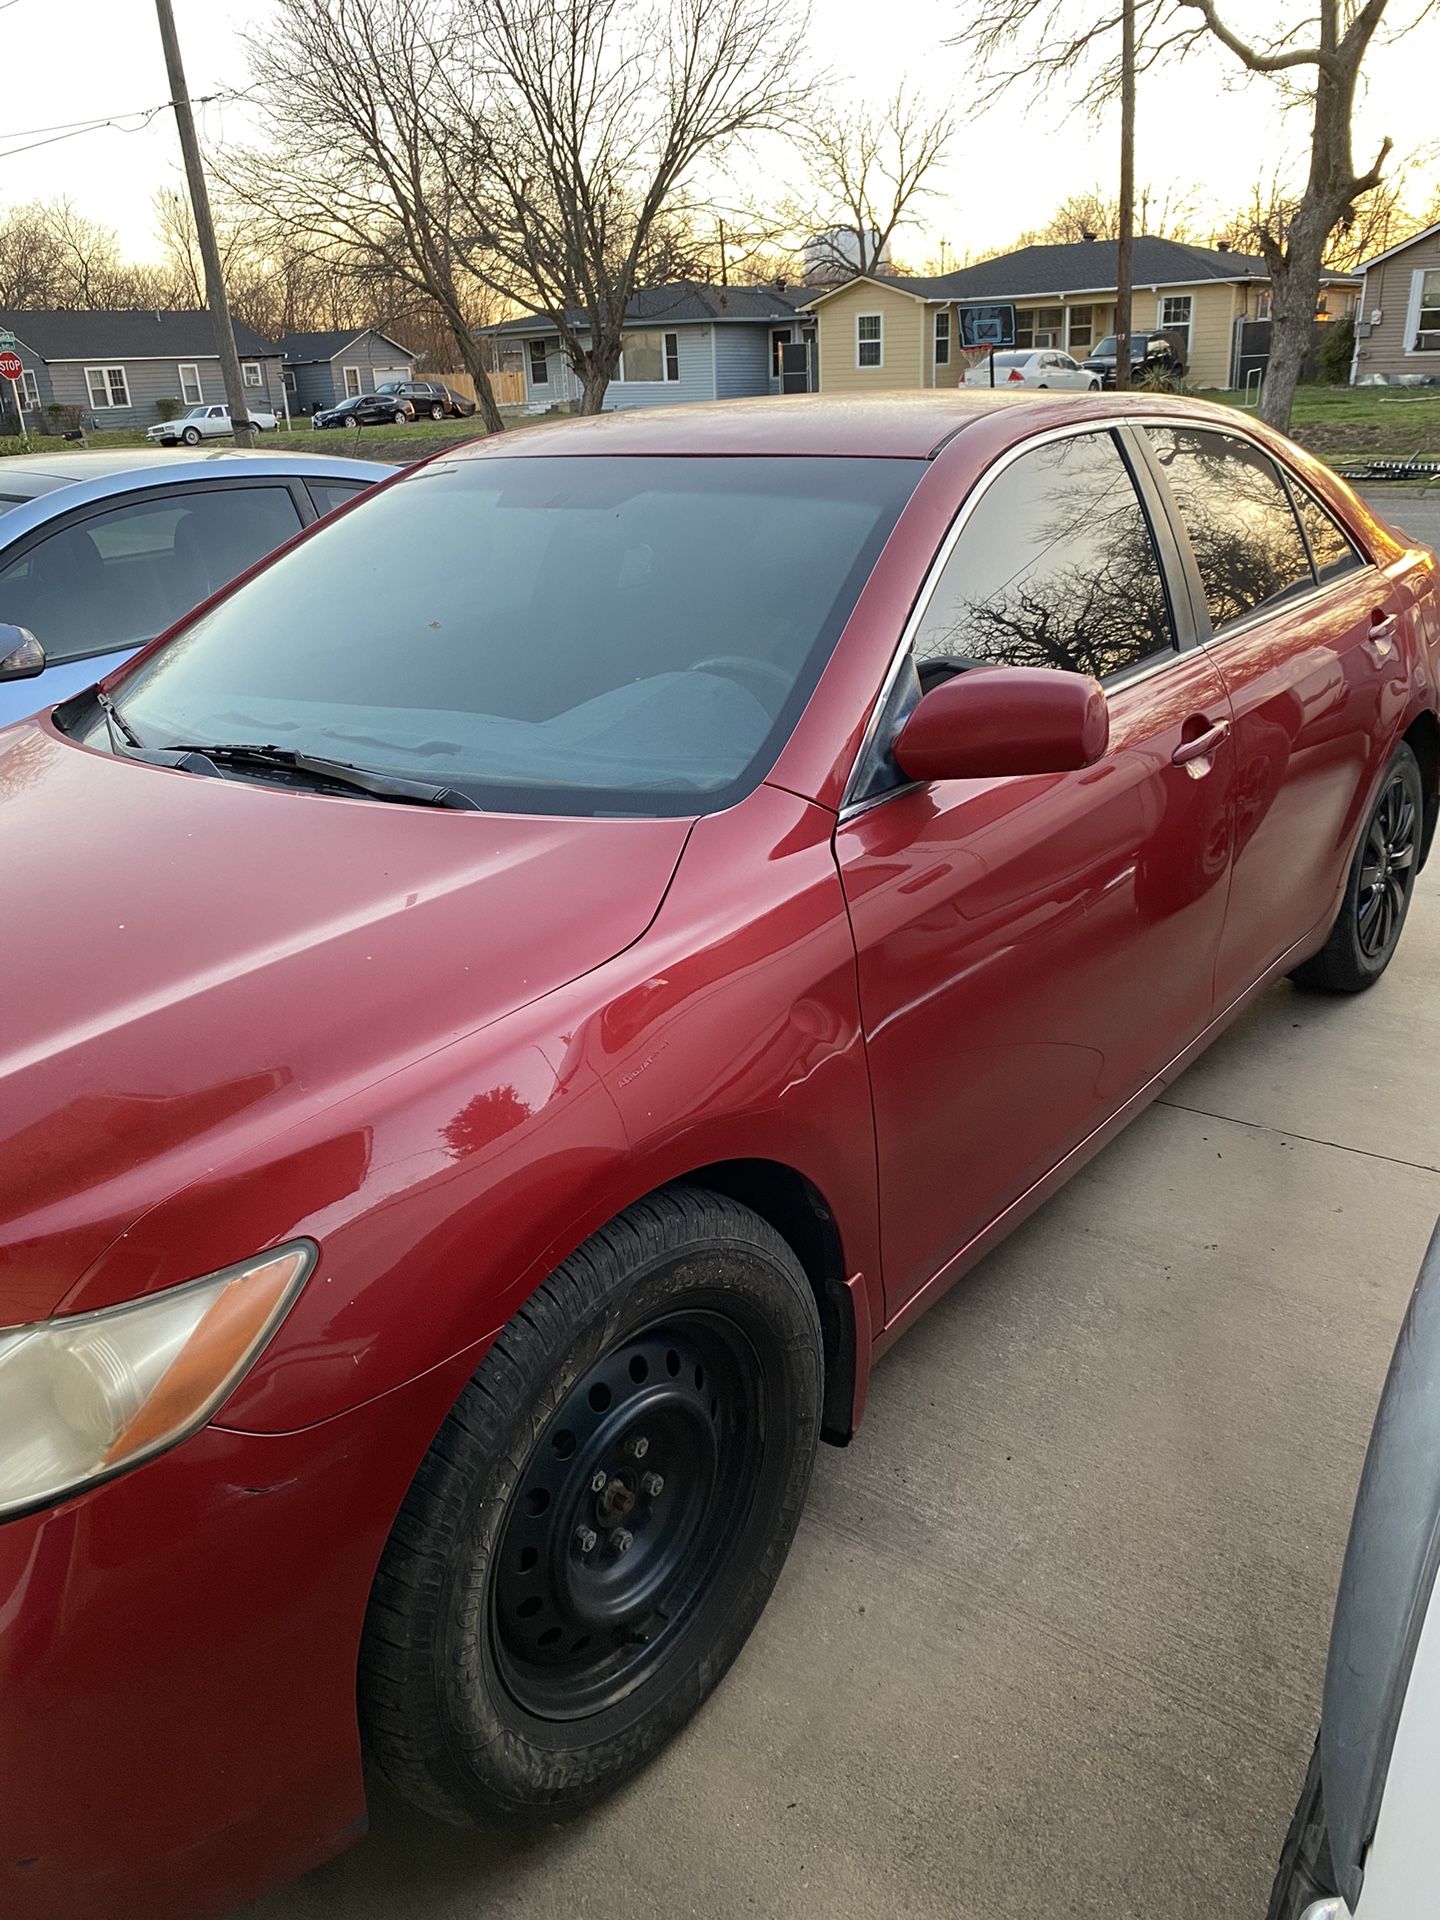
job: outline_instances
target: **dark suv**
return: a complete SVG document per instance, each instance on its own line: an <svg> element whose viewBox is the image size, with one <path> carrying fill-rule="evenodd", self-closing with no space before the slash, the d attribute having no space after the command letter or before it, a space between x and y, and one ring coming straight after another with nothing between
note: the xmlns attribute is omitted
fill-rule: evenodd
<svg viewBox="0 0 1440 1920"><path fill-rule="evenodd" d="M1132 333L1130 344L1132 384L1136 383L1142 374L1165 373L1177 379L1184 375L1185 365L1179 350L1169 335L1158 333ZM1102 339L1083 363L1085 370L1100 375L1104 388L1113 388L1116 383L1117 344L1115 334Z"/></svg>
<svg viewBox="0 0 1440 1920"><path fill-rule="evenodd" d="M447 416L460 417L475 413L474 404L437 382L410 380L388 381L372 393L348 396L341 401L312 415L312 425L321 428L391 423L404 424L417 418L441 419Z"/></svg>
<svg viewBox="0 0 1440 1920"><path fill-rule="evenodd" d="M436 420L446 417L462 417L474 414L476 405L438 382L421 380L388 381L376 390L378 395L403 398L410 403L415 417L426 417Z"/></svg>

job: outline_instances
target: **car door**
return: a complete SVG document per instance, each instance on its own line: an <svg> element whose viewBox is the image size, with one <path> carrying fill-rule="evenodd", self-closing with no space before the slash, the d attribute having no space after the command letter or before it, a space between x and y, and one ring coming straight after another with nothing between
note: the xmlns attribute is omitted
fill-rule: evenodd
<svg viewBox="0 0 1440 1920"><path fill-rule="evenodd" d="M1334 913L1368 795L1388 749L1388 736L1378 722L1388 698L1397 715L1404 698L1403 651L1394 644L1393 629L1406 616L1402 593L1366 559L1344 528L1298 480L1284 477L1269 453L1243 434L1207 427L1153 424L1145 433L1174 510L1209 651L1225 681L1233 707L1237 788L1235 850L1229 904L1217 970L1217 999L1226 1004Z"/></svg>
<svg viewBox="0 0 1440 1920"><path fill-rule="evenodd" d="M263 484L165 487L76 510L34 533L0 557L0 619L31 629L47 652L47 667L39 677L0 688L0 717L8 721L50 706L100 679L199 602L300 530L316 514L303 490L279 481Z"/></svg>
<svg viewBox="0 0 1440 1920"><path fill-rule="evenodd" d="M1211 660L1193 643L1183 596L1174 613L1165 572L1178 564L1163 513L1125 429L1045 434L991 472L965 505L921 597L835 843L854 934L877 1131L887 1312L892 1318L1007 1209L1168 1064L1211 1018L1213 969L1224 913L1233 769L1224 688ZM1077 669L1100 677L1109 695L1111 746L1088 770L1054 776L905 784L885 747L922 686L964 661Z"/></svg>

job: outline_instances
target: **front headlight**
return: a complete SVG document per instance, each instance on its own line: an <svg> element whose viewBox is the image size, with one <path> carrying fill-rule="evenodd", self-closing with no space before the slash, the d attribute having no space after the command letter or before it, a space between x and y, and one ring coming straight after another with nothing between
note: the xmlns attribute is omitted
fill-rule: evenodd
<svg viewBox="0 0 1440 1920"><path fill-rule="evenodd" d="M312 1270L318 1252L310 1242L297 1242L185 1285L116 1308L0 1330L0 1519L54 1502L132 1467L191 1435L211 1417L260 1355Z"/></svg>

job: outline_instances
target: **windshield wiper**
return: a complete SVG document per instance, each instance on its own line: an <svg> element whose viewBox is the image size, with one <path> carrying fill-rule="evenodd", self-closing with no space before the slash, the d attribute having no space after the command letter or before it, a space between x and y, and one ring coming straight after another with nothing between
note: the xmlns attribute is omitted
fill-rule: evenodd
<svg viewBox="0 0 1440 1920"><path fill-rule="evenodd" d="M241 743L194 744L169 743L142 750L147 758L163 759L163 764L174 764L170 757L178 755L180 763L190 762L189 770L205 771L204 765L195 766L195 762L207 763L214 773L223 777L223 767L230 765L276 769L310 776L316 783L353 789L377 797L418 804L481 811L477 802L451 787L377 772L347 763L278 746Z"/></svg>
<svg viewBox="0 0 1440 1920"><path fill-rule="evenodd" d="M117 731L131 747L139 749L143 747L143 743L123 716L115 703L98 685L93 689L94 697L104 716L112 750L117 751L116 735Z"/></svg>

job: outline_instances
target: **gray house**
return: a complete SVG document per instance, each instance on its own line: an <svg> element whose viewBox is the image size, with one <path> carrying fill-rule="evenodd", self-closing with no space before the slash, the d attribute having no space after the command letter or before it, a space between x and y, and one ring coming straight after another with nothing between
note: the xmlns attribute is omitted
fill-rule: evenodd
<svg viewBox="0 0 1440 1920"><path fill-rule="evenodd" d="M713 286L684 281L638 292L627 307L621 362L603 400L607 410L808 390L814 386L813 361L814 321L797 309L809 290L802 288ZM564 352L553 322L533 314L483 330L505 342L517 341L524 349L525 405L532 412L580 399L581 385ZM574 326L583 316L568 316Z"/></svg>
<svg viewBox="0 0 1440 1920"><path fill-rule="evenodd" d="M279 342L284 358L284 378L292 413L308 414L372 391L388 380L413 378L416 358L407 348L377 330L363 329L290 333Z"/></svg>
<svg viewBox="0 0 1440 1920"><path fill-rule="evenodd" d="M162 417L158 402L173 401L179 409L197 403L221 403L226 397L208 311L0 311L0 327L12 331L23 366L19 395L30 429L44 428L43 408L53 405L82 407L98 429L149 426ZM242 323L234 325L246 392L256 406L284 413L281 351Z"/></svg>
<svg viewBox="0 0 1440 1920"><path fill-rule="evenodd" d="M1351 379L1364 384L1428 385L1440 383L1440 221L1370 259L1364 266Z"/></svg>

